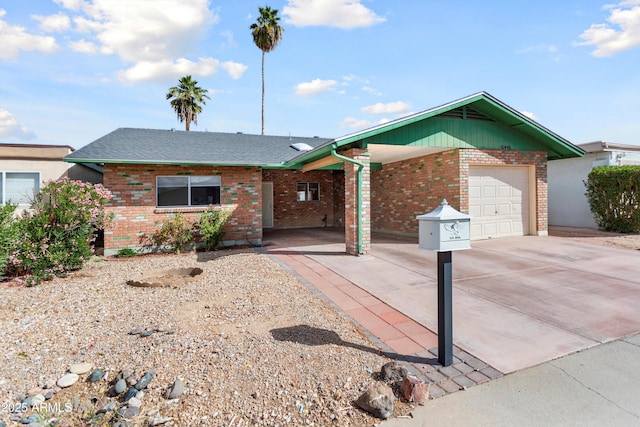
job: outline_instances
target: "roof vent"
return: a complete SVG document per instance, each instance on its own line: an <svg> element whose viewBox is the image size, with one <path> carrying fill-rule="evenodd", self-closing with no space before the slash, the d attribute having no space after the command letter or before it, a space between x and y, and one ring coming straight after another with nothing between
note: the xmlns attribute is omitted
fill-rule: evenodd
<svg viewBox="0 0 640 427"><path fill-rule="evenodd" d="M299 151L309 151L313 149L314 148L305 143L294 143L289 146Z"/></svg>
<svg viewBox="0 0 640 427"><path fill-rule="evenodd" d="M236 132L236 134L243 134L243 132Z"/></svg>

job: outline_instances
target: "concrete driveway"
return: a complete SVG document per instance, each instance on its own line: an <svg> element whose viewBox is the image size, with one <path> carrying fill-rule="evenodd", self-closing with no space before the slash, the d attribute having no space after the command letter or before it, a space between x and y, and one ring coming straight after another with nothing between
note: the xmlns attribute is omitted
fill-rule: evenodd
<svg viewBox="0 0 640 427"><path fill-rule="evenodd" d="M614 248L557 237L525 237L472 242L472 250L453 252L454 344L506 374L621 337L640 332L640 255L635 250ZM343 233L336 231L320 229L269 232L265 236L265 241L273 241L305 254L433 331L437 332L437 274L436 253L418 249L416 239L374 234L371 254L359 258L344 254Z"/></svg>

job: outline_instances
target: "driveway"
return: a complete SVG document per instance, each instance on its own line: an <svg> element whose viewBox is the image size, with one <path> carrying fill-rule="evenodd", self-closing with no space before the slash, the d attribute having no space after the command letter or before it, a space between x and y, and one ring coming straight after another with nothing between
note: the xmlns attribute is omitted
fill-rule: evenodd
<svg viewBox="0 0 640 427"><path fill-rule="evenodd" d="M559 237L527 237L520 237L472 242L472 250L453 252L453 343L503 372L508 373L625 336L640 332L640 254L635 250L610 247ZM374 234L371 253L358 258L344 254L343 233L328 229L310 230L277 231L265 233L265 242L272 241L305 254L433 331L437 331L437 274L436 253L418 249L416 239Z"/></svg>

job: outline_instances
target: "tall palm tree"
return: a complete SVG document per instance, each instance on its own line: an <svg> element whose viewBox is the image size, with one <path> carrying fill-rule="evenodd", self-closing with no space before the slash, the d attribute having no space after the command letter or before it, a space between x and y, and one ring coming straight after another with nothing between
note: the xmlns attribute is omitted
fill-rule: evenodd
<svg viewBox="0 0 640 427"><path fill-rule="evenodd" d="M180 122L185 122L185 130L189 132L191 121L197 126L197 115L202 112L202 105L206 104L205 99L211 99L207 94L208 90L197 87L197 81L192 79L191 74L180 78L178 86L170 88L166 95L166 99L171 100L170 103L177 115Z"/></svg>
<svg viewBox="0 0 640 427"><path fill-rule="evenodd" d="M250 26L255 44L262 52L262 135L264 135L264 100L265 96L264 71L264 67L265 53L274 50L281 40L284 30L279 24L280 17L278 15L278 10L266 6L263 8L259 6L259 16L256 22Z"/></svg>

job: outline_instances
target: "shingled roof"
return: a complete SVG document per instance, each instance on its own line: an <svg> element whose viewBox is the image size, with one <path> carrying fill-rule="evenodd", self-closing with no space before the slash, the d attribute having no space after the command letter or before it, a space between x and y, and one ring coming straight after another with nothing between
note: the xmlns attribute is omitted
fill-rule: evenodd
<svg viewBox="0 0 640 427"><path fill-rule="evenodd" d="M331 139L314 137L267 136L235 133L201 132L127 128L120 128L81 148L65 157L65 161L73 163L116 163L139 164L176 164L281 167L283 163L299 155L300 151L292 147L292 144L303 143L314 148L325 143Z"/></svg>

